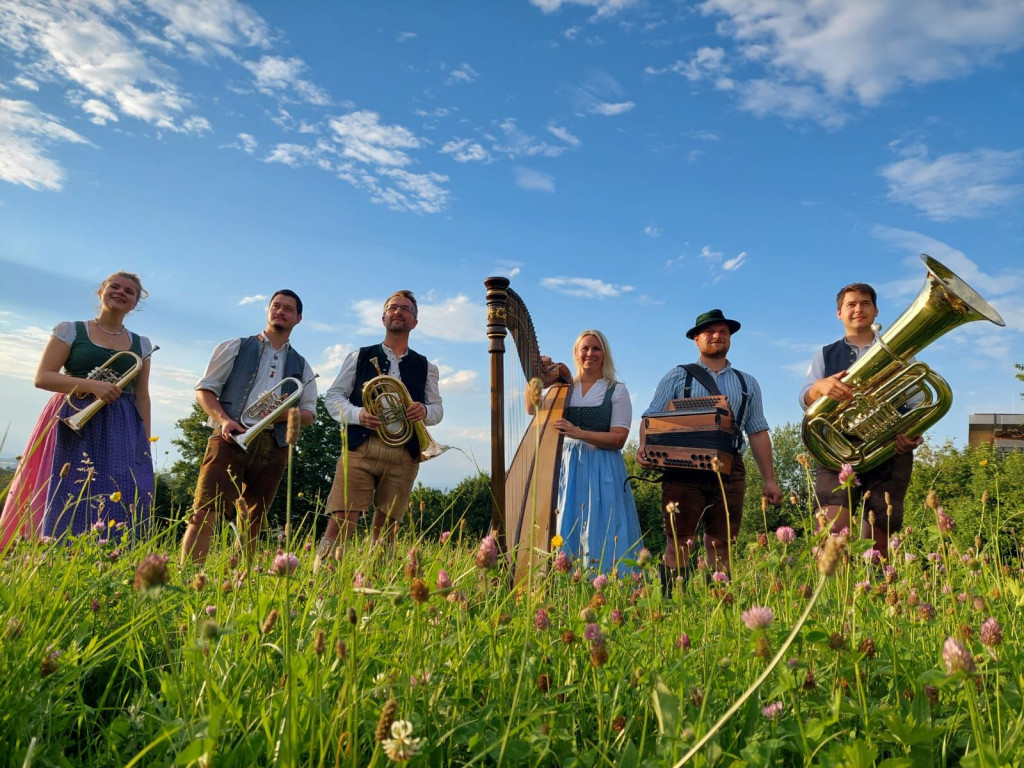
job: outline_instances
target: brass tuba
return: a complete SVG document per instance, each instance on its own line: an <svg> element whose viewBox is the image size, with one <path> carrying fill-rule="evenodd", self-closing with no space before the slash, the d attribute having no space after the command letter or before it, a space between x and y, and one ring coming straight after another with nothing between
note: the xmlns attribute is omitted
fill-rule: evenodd
<svg viewBox="0 0 1024 768"><path fill-rule="evenodd" d="M246 431L232 436L232 440L244 450L248 450L249 443L267 427L274 423L281 414L300 399L304 386L300 379L288 376L269 390L261 394L257 401L244 411L239 420L242 425L247 427ZM283 387L290 382L296 384L296 389L288 394L283 394ZM314 378L319 376L315 373Z"/></svg>
<svg viewBox="0 0 1024 768"><path fill-rule="evenodd" d="M928 271L925 283L915 300L883 335L878 335L881 325L874 325L876 343L851 366L842 380L853 388L853 397L845 402L826 397L819 398L807 409L802 426L802 437L807 448L823 466L836 471L846 462L862 473L882 463L895 454L894 438L900 433L912 437L922 434L948 411L952 403L952 393L947 382L923 363L910 361L916 353L947 332L960 325L977 320L987 320L1001 326L1005 324L998 312L953 272L931 257L920 254Z"/></svg>
<svg viewBox="0 0 1024 768"><path fill-rule="evenodd" d="M114 383L122 390L140 373L146 359L160 347L154 346L149 354L144 358L129 350L117 352L106 360L103 365L95 368L86 376L87 379L98 380ZM76 411L71 415L60 420L78 434L84 426L107 402L97 397L88 405L78 408L72 402L73 392L68 394L65 400L68 406ZM123 374L119 374L112 366L115 361L122 356L130 357L134 361L130 369Z"/></svg>
<svg viewBox="0 0 1024 768"><path fill-rule="evenodd" d="M383 374L376 358L370 360L379 375L365 382L362 392L363 407L372 415L377 417L382 423L375 431L382 442L390 446L402 446L415 436L420 450L419 462L424 462L441 454L449 448L435 442L421 421L411 422L406 416L406 410L413 402L406 387L398 378Z"/></svg>

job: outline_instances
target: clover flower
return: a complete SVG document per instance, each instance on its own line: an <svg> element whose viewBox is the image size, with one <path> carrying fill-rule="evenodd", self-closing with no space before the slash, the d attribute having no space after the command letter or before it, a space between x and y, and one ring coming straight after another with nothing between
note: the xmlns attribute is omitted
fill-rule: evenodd
<svg viewBox="0 0 1024 768"><path fill-rule="evenodd" d="M443 531L440 536L440 542L442 546L447 543L451 536L451 531Z"/></svg>
<svg viewBox="0 0 1024 768"><path fill-rule="evenodd" d="M784 709L784 704L780 701L775 701L762 708L762 713L765 718L773 722L778 720Z"/></svg>
<svg viewBox="0 0 1024 768"><path fill-rule="evenodd" d="M356 588L365 588L369 586L369 583L367 579L361 571L357 571L353 578L353 586Z"/></svg>
<svg viewBox="0 0 1024 768"><path fill-rule="evenodd" d="M791 543L795 538L795 532L793 528L788 526L781 526L775 532L777 540L783 544Z"/></svg>
<svg viewBox="0 0 1024 768"><path fill-rule="evenodd" d="M442 568L438 573L436 582L438 590L446 590L452 588L452 583L448 573Z"/></svg>
<svg viewBox="0 0 1024 768"><path fill-rule="evenodd" d="M772 624L774 617L772 610L770 608L762 606L753 606L748 610L742 612L741 619L748 629L753 631L766 629Z"/></svg>
<svg viewBox="0 0 1024 768"><path fill-rule="evenodd" d="M975 664L973 658L970 653L960 641L952 637L947 637L942 650L942 657L948 674L951 675L959 671L963 671L969 675L974 673L975 669Z"/></svg>
<svg viewBox="0 0 1024 768"><path fill-rule="evenodd" d="M134 581L135 590L146 594L157 591L167 583L169 577L167 568L168 556L159 554L150 554L143 558L136 569Z"/></svg>
<svg viewBox="0 0 1024 768"><path fill-rule="evenodd" d="M421 738L412 738L413 728L412 723L406 720L397 720L390 725L391 738L384 739L381 743L385 754L392 760L399 762L405 762L411 759L419 752Z"/></svg>
<svg viewBox="0 0 1024 768"><path fill-rule="evenodd" d="M603 635L599 627L596 623L592 622L585 627L584 634L585 639L591 642L603 642Z"/></svg>
<svg viewBox="0 0 1024 768"><path fill-rule="evenodd" d="M299 560L297 556L291 553L285 552L279 549L274 559L271 569L271 573L278 576L287 576L295 572L299 566Z"/></svg>
<svg viewBox="0 0 1024 768"><path fill-rule="evenodd" d="M980 641L985 645L991 647L1001 644L1003 639L1000 625L994 617L990 617L981 625L980 634Z"/></svg>
<svg viewBox="0 0 1024 768"><path fill-rule="evenodd" d="M871 564L876 564L880 562L881 554L879 550L872 548L870 548L863 553L863 558L866 563Z"/></svg>
<svg viewBox="0 0 1024 768"><path fill-rule="evenodd" d="M687 633L683 632L679 636L676 641L676 645L677 649L682 650L689 650L691 646L691 641Z"/></svg>
<svg viewBox="0 0 1024 768"><path fill-rule="evenodd" d="M101 533L105 532L107 526L102 520L98 520L92 525L92 529L94 532Z"/></svg>
<svg viewBox="0 0 1024 768"><path fill-rule="evenodd" d="M860 481L857 477L851 464L844 462L838 475L839 482L843 488L849 488L860 485Z"/></svg>
<svg viewBox="0 0 1024 768"><path fill-rule="evenodd" d="M419 552L416 547L412 547L408 552L407 561L405 568L405 573L408 578L412 579L420 576L422 570L420 561Z"/></svg>
<svg viewBox="0 0 1024 768"><path fill-rule="evenodd" d="M535 611L534 620L534 627L539 630L544 630L550 628L550 619L547 611L543 608L539 608Z"/></svg>
<svg viewBox="0 0 1024 768"><path fill-rule="evenodd" d="M572 567L571 561L568 555L560 549L555 556L554 565L555 570L561 573L568 573L571 571Z"/></svg>
<svg viewBox="0 0 1024 768"><path fill-rule="evenodd" d="M595 589L600 590L604 589L608 584L608 577L602 573L595 577L592 581L592 585Z"/></svg>
<svg viewBox="0 0 1024 768"><path fill-rule="evenodd" d="M951 516L944 512L942 507L936 508L937 526L940 533L949 534L956 530L956 522Z"/></svg>
<svg viewBox="0 0 1024 768"><path fill-rule="evenodd" d="M477 567L483 570L492 569L497 566L498 554L498 550L497 543L493 535L488 535L481 541L475 557L475 563Z"/></svg>
<svg viewBox="0 0 1024 768"><path fill-rule="evenodd" d="M417 577L412 579L410 586L410 595L413 600L418 603L425 603L429 598L429 588L421 578Z"/></svg>

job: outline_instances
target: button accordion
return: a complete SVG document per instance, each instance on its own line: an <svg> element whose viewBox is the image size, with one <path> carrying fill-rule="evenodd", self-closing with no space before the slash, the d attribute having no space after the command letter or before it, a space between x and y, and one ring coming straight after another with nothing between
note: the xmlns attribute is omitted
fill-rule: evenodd
<svg viewBox="0 0 1024 768"><path fill-rule="evenodd" d="M674 399L670 400L666 411L651 413L642 418L637 459L642 467L661 470L690 469L713 471L712 460L718 458L718 473L726 475L731 472L732 462L736 456L733 417L726 397L720 395Z"/></svg>

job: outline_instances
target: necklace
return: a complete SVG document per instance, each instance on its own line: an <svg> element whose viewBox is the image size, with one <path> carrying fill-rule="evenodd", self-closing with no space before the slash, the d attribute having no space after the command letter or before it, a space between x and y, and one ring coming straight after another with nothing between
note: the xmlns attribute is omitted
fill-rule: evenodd
<svg viewBox="0 0 1024 768"><path fill-rule="evenodd" d="M94 326L104 333L110 337L116 337L120 336L124 334L126 330L123 324L119 330L115 332L110 331L105 328L100 324L98 320L94 319L93 322Z"/></svg>

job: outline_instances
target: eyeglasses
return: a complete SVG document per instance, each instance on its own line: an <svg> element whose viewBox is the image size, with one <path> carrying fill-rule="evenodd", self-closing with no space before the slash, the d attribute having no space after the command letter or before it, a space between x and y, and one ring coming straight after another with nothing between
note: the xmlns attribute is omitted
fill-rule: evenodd
<svg viewBox="0 0 1024 768"><path fill-rule="evenodd" d="M415 316L415 311L414 306L402 304L390 304L385 307L385 312L395 313L401 311L413 316Z"/></svg>

